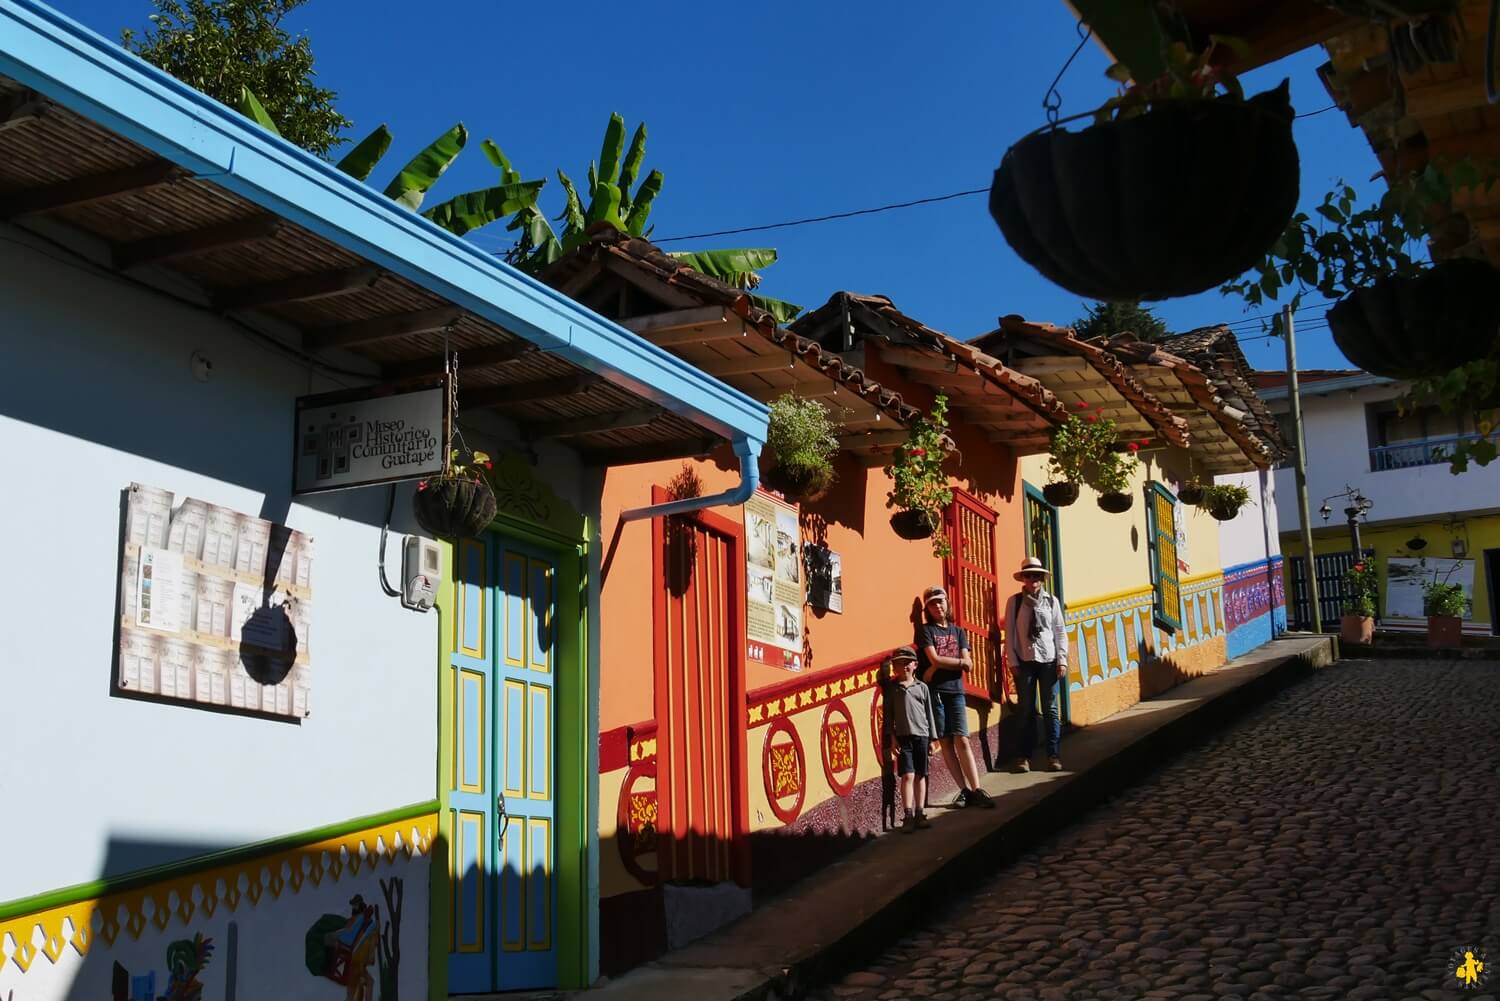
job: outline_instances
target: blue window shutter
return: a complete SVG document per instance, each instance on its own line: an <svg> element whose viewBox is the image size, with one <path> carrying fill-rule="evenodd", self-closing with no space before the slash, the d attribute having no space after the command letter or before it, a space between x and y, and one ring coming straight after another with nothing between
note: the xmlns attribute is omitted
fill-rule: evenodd
<svg viewBox="0 0 1500 1001"><path fill-rule="evenodd" d="M1158 625L1174 632L1180 629L1180 599L1175 518L1175 496L1160 483L1150 482L1146 490L1147 513L1153 594L1153 618Z"/></svg>

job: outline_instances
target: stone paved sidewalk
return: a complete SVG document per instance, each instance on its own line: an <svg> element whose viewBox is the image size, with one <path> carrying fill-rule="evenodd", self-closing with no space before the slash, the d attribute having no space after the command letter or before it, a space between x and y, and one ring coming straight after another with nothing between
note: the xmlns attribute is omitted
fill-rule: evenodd
<svg viewBox="0 0 1500 1001"><path fill-rule="evenodd" d="M911 931L816 998L861 1001L865 999L1176 999L1180 1001L1495 998L1500 980L1500 662L1350 661L1280 693L1225 732L1089 813L939 911L911 915ZM1450 963L1455 950L1478 945L1498 969L1479 989L1462 991Z"/></svg>

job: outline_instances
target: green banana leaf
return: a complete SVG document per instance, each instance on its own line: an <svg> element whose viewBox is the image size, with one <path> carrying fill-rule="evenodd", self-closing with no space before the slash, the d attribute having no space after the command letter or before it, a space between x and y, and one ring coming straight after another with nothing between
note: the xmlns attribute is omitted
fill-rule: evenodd
<svg viewBox="0 0 1500 1001"><path fill-rule="evenodd" d="M254 93L242 85L238 106L240 111L266 129L279 137L281 133Z"/></svg>
<svg viewBox="0 0 1500 1001"><path fill-rule="evenodd" d="M468 135L463 123L459 123L439 137L409 162L396 176L385 189L385 194L414 210L419 208L427 191L438 179L465 146Z"/></svg>
<svg viewBox="0 0 1500 1001"><path fill-rule="evenodd" d="M608 221L618 229L624 228L619 216L619 209L621 197L619 185L602 180L595 188L586 215L587 225Z"/></svg>
<svg viewBox="0 0 1500 1001"><path fill-rule="evenodd" d="M785 324L790 322L803 312L804 307L785 301L750 293L749 298L758 307L773 315L779 324Z"/></svg>
<svg viewBox="0 0 1500 1001"><path fill-rule="evenodd" d="M484 139L481 144L481 149L492 164L502 171L502 184L513 184L521 181L519 172L514 170L510 161L492 139Z"/></svg>
<svg viewBox="0 0 1500 1001"><path fill-rule="evenodd" d="M612 184L616 183L621 154L624 146L624 119L617 113L612 113L607 126L601 150L599 165L599 177L602 181Z"/></svg>
<svg viewBox="0 0 1500 1001"><path fill-rule="evenodd" d="M691 252L672 252L671 256L703 274L713 277L742 289L751 289L760 282L757 271L775 263L778 258L777 251L771 248L740 248Z"/></svg>
<svg viewBox="0 0 1500 1001"><path fill-rule="evenodd" d="M570 239L581 241L583 233L587 225L580 197L574 184L567 174L559 169L558 176L566 194L566 202L562 213L556 219L563 222L563 239L565 243Z"/></svg>
<svg viewBox="0 0 1500 1001"><path fill-rule="evenodd" d="M545 183L545 179L517 184L502 185L458 195L421 214L448 231L461 236L501 218L518 212L529 205L534 205L538 194Z"/></svg>
<svg viewBox="0 0 1500 1001"><path fill-rule="evenodd" d="M362 181L367 179L378 162L388 150L392 142L392 135L386 125L382 124L359 143L336 164L337 169Z"/></svg>
<svg viewBox="0 0 1500 1001"><path fill-rule="evenodd" d="M627 233L637 236L641 236L650 215L654 200L661 191L664 178L661 170L653 170L639 186L624 220L624 228Z"/></svg>
<svg viewBox="0 0 1500 1001"><path fill-rule="evenodd" d="M642 121L634 134L622 165L618 184L621 192L620 214L628 216L634 197L630 191L643 163L647 133L646 126Z"/></svg>

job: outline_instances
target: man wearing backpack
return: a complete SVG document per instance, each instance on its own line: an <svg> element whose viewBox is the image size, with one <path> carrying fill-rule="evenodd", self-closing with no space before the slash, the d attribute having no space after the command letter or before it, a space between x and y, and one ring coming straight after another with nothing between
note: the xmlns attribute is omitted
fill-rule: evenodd
<svg viewBox="0 0 1500 1001"><path fill-rule="evenodd" d="M1016 679L1022 720L1015 772L1030 771L1030 758L1036 744L1036 703L1040 692L1041 714L1046 720L1046 737L1049 771L1061 771L1060 748L1061 729L1058 702L1058 684L1067 674L1068 644L1061 601L1044 587L1050 572L1036 557L1027 557L1013 576L1021 585L1021 590L1009 599L1005 614L1007 655Z"/></svg>

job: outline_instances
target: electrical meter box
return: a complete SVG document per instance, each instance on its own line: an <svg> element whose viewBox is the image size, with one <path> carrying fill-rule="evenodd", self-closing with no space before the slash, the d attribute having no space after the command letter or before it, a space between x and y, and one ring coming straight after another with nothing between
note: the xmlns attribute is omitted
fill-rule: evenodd
<svg viewBox="0 0 1500 1001"><path fill-rule="evenodd" d="M437 592L441 585L441 558L439 546L435 541L417 536L406 536L404 543L402 570L402 602L405 607L425 612L433 606Z"/></svg>

